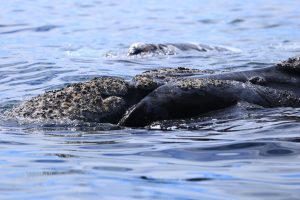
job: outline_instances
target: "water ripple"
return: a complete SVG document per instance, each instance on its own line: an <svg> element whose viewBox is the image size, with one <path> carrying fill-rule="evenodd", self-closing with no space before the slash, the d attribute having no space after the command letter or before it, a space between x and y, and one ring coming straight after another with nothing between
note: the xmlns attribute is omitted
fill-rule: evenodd
<svg viewBox="0 0 300 200"><path fill-rule="evenodd" d="M61 26L49 25L43 25L45 26L41 26L32 28L26 28L13 30L0 32L0 34L12 34L22 32L28 31L39 32L47 32L60 27Z"/></svg>
<svg viewBox="0 0 300 200"><path fill-rule="evenodd" d="M296 108L279 108L265 109L254 107L250 109L240 106L190 119L158 122L148 129L131 129L109 124L88 123L75 121L48 122L17 121L5 118L4 112L24 100L49 90L60 88L74 82L85 81L96 76L107 75L119 76L129 79L145 70L161 67L173 67L184 66L192 68L213 70L219 72L248 70L270 66L279 61L300 53L299 1L288 0L283 3L279 0L253 1L182 1L178 0L154 2L133 0L115 1L88 0L80 3L73 1L44 0L30 1L9 0L1 2L0 45L0 170L0 199L94 199L99 196L104 199L161 199L190 200L203 199L212 200L235 199L299 199L300 110ZM127 57L128 45L139 41L150 43L183 42L194 42L212 45L220 44L237 48L243 51L231 53L181 53L171 56L155 56Z"/></svg>

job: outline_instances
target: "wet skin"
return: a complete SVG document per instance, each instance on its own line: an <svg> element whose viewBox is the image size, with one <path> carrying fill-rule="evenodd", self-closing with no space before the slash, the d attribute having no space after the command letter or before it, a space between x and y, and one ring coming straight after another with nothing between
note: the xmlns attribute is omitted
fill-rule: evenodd
<svg viewBox="0 0 300 200"><path fill-rule="evenodd" d="M275 66L262 69L239 72L228 73L207 75L199 75L179 78L175 81L159 87L143 99L136 105L130 109L120 122L119 124L126 126L139 127L147 125L155 121L167 119L175 119L191 117L203 114L215 110L224 108L235 104L240 101L245 101L252 104L256 104L265 107L300 107L300 88L299 57L298 60L288 60ZM293 66L286 67L290 62L295 62Z"/></svg>
<svg viewBox="0 0 300 200"><path fill-rule="evenodd" d="M181 68L167 68L147 71L134 77L131 81L125 81L124 79L116 77L99 77L87 82L74 84L56 91L51 91L33 98L29 101L25 102L9 111L8 116L15 117L29 118L39 120L58 120L65 119L78 120L90 122L97 122L118 123L119 125L131 127L142 127L158 120L190 118L212 111L228 107L236 104L241 101L266 107L300 107L300 57L295 57L270 67L261 69L237 72L217 74L213 74L209 71L195 69Z"/></svg>
<svg viewBox="0 0 300 200"><path fill-rule="evenodd" d="M130 46L128 52L128 56L138 55L151 54L160 54L171 55L176 53L176 50L185 51L197 51L201 52L214 51L230 51L230 50L224 47L216 46L211 46L203 44L183 43L167 43L157 44L145 43L137 42L139 43L135 43Z"/></svg>

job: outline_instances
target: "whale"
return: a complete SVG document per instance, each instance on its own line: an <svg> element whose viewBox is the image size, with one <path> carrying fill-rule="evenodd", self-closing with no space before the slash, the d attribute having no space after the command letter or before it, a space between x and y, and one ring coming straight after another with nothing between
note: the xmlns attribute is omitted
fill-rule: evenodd
<svg viewBox="0 0 300 200"><path fill-rule="evenodd" d="M72 84L60 89L46 92L18 105L6 112L7 116L18 119L47 120L63 120L67 119L87 122L108 123L116 124L126 127L144 127L156 121L163 120L180 119L196 117L209 112L222 109L244 102L268 108L279 107L300 107L300 56L293 57L269 67L258 69L243 71L221 73L217 73L211 70L192 69L183 67L173 68L162 68L149 70L137 75L130 80L126 80L120 77L106 76L101 76L85 82Z"/></svg>
<svg viewBox="0 0 300 200"><path fill-rule="evenodd" d="M202 52L215 51L219 52L230 51L239 51L239 50L232 48L220 46L212 46L203 44L185 43L157 43L159 44L150 43L136 42L138 43L134 43L129 47L127 55L130 56L139 55L156 54L167 55L171 55L175 54L179 51L191 51Z"/></svg>
<svg viewBox="0 0 300 200"><path fill-rule="evenodd" d="M119 122L120 125L134 127L140 127L148 125L153 122L160 120L185 118L192 117L216 110L228 107L242 101L269 108L274 107L300 107L300 57L295 57L289 59L274 66L261 69L237 72L205 75L199 75L180 78L173 82L160 86L149 94L137 104L130 108L125 115Z"/></svg>

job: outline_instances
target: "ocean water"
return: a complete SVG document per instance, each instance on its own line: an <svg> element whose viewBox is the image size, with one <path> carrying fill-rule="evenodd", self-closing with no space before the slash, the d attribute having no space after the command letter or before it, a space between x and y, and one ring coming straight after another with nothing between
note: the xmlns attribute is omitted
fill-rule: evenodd
<svg viewBox="0 0 300 200"><path fill-rule="evenodd" d="M193 200L204 199L208 200L227 199L300 199L300 109L292 108L257 109L247 110L241 105L235 108L213 113L187 122L178 121L166 122L164 127L154 126L149 129L116 129L109 124L105 125L28 123L23 121L8 120L0 114L0 199L151 199ZM160 67L177 67L182 66L199 69L211 69L219 72L245 70L266 67L285 59L300 54L300 26L299 1L292 0L282 1L278 0L226 1L186 0L140 1L136 0L110 1L91 0L79 1L38 0L34 1L9 0L1 2L0 27L0 113L25 100L49 90L60 88L71 83L88 80L99 75L113 75L129 79L143 71ZM188 42L231 47L240 50L232 52L179 52L175 55L161 56L127 57L127 48L134 42L162 43L167 42Z"/></svg>

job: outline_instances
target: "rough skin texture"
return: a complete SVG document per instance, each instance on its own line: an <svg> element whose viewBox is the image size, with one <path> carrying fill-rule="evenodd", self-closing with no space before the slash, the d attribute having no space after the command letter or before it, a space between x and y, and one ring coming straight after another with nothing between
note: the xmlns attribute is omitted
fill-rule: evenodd
<svg viewBox="0 0 300 200"><path fill-rule="evenodd" d="M263 69L233 73L219 74L210 74L213 72L208 70L189 69L184 67L172 68L166 68L151 70L138 75L128 82L121 78L113 77L101 77L82 83L72 84L62 89L47 92L21 104L6 113L8 117L27 118L41 120L61 120L66 119L92 122L129 124L131 126L137 126L138 120L141 125L145 125L156 120L173 119L194 116L218 109L224 108L242 101L265 107L277 107L281 106L300 107L300 96L299 87L300 79L299 75L300 69L300 57L295 57L271 67Z"/></svg>
<svg viewBox="0 0 300 200"><path fill-rule="evenodd" d="M233 81L224 80L208 79L186 79L184 80L180 80L175 82L175 85L182 89L186 90L195 89L200 89L204 87L220 87L230 83L233 83Z"/></svg>
<svg viewBox="0 0 300 200"><path fill-rule="evenodd" d="M146 71L139 75L136 75L133 79L131 83L132 86L139 89L152 91L153 90L160 86L165 84L169 82L177 80L180 77L186 77L196 75L210 74L213 73L211 70L207 70L191 69L184 67L179 67L177 68L164 68L147 71Z"/></svg>
<svg viewBox="0 0 300 200"><path fill-rule="evenodd" d="M34 119L65 119L89 121L103 122L110 121L117 121L126 108L126 103L122 97L127 93L128 87L127 83L123 79L112 77L100 77L84 83L76 83L59 90L46 92L45 94L37 96L13 109L10 113L10 116L24 117L24 118L28 117Z"/></svg>
<svg viewBox="0 0 300 200"><path fill-rule="evenodd" d="M276 67L281 70L289 72L293 72L300 73L300 56L296 57L289 58L288 60L287 60L277 64Z"/></svg>
<svg viewBox="0 0 300 200"><path fill-rule="evenodd" d="M187 79L183 80L175 81L174 85L179 88L183 90L189 91L194 90L200 90L204 89L209 91L214 90L218 91L219 90L226 91L229 96L236 96L238 100L247 101L250 103L253 103L267 107L278 107L283 106L300 107L300 98L292 92L284 90L278 90L253 84L249 82L244 83L237 81L226 80L208 79ZM251 101L250 95L253 97L257 96L255 100L252 102ZM258 102L254 102L261 97L264 99Z"/></svg>

